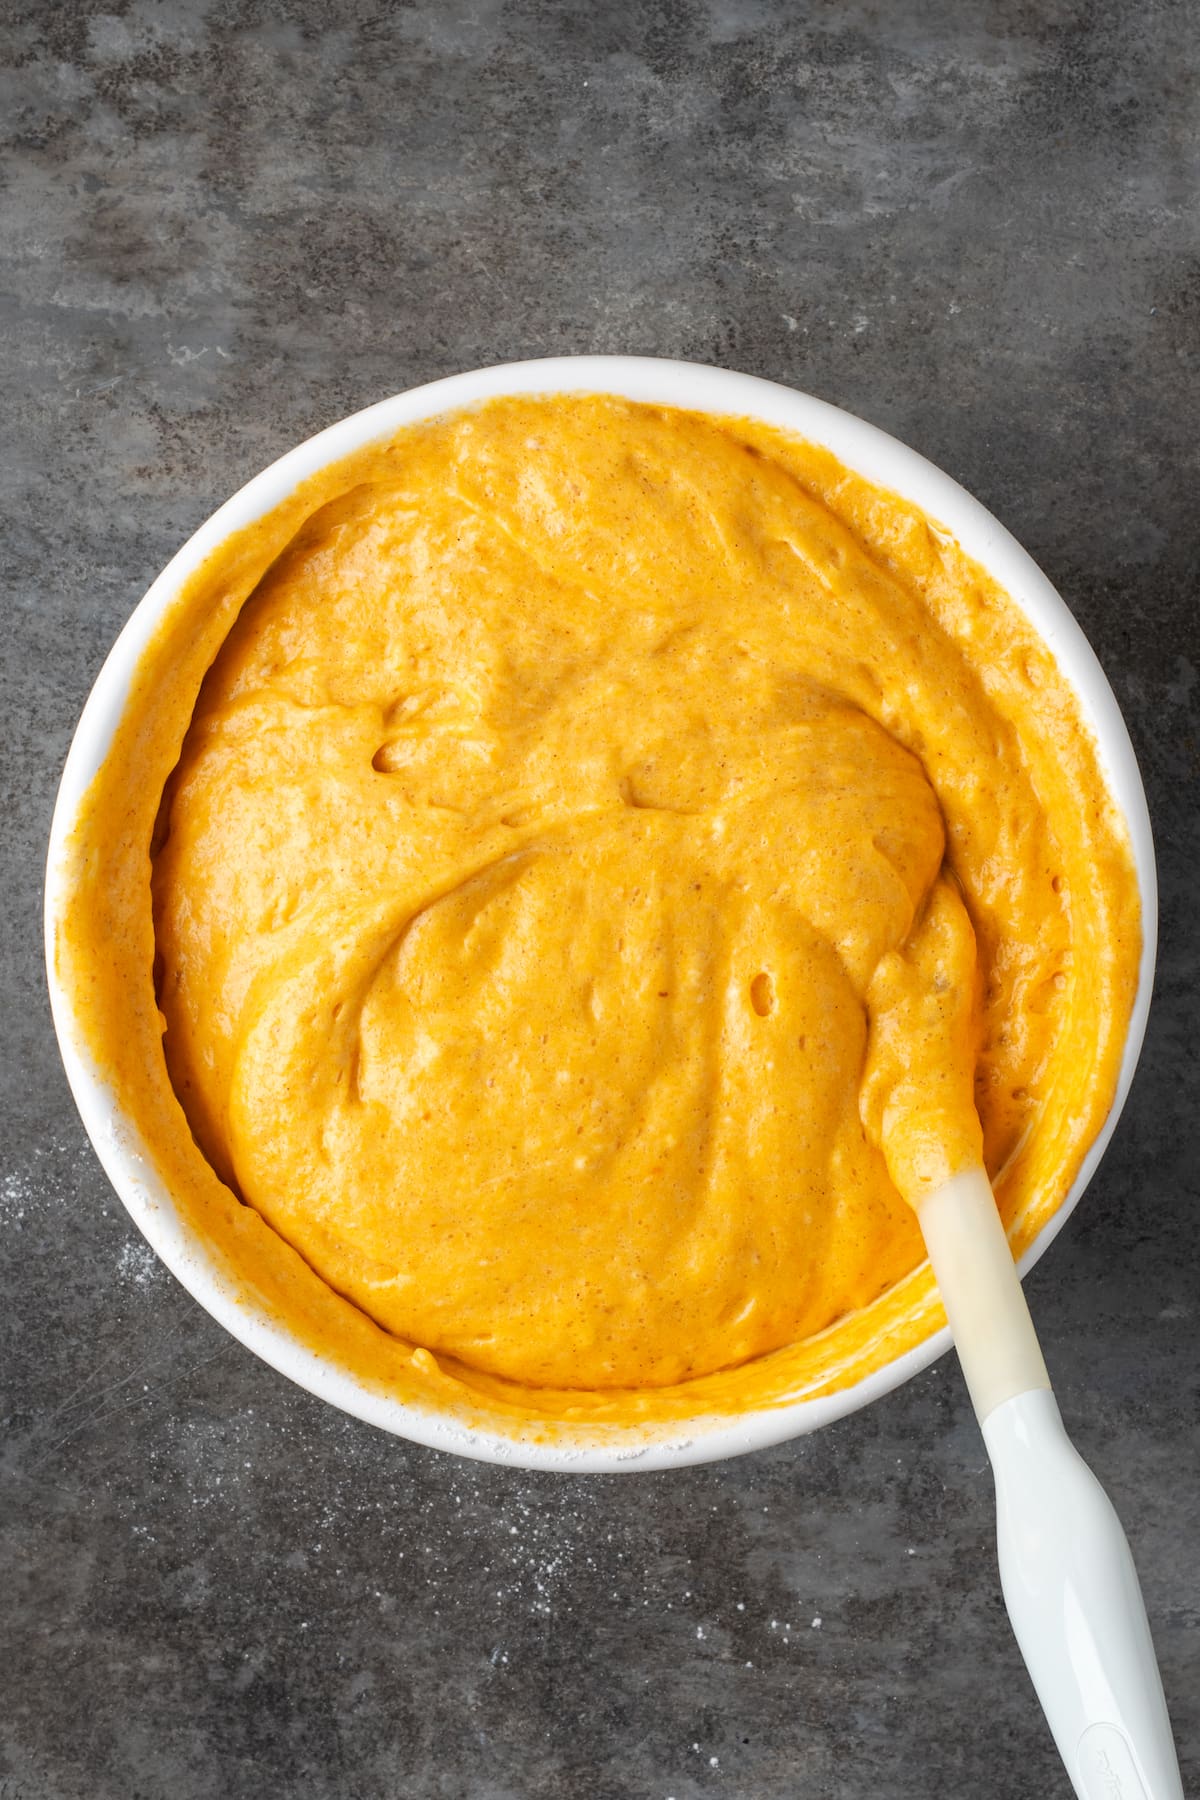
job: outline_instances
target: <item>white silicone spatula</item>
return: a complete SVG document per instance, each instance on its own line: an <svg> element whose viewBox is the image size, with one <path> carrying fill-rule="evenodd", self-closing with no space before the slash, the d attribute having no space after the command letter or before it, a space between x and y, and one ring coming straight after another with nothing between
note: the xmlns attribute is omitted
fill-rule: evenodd
<svg viewBox="0 0 1200 1800"><path fill-rule="evenodd" d="M1126 1538L1110 1500L1067 1437L987 1176L981 1167L958 1174L918 1203L918 1217L994 1472L1000 1576L1013 1630L1079 1800L1182 1800L1182 1785L1142 1595Z"/></svg>

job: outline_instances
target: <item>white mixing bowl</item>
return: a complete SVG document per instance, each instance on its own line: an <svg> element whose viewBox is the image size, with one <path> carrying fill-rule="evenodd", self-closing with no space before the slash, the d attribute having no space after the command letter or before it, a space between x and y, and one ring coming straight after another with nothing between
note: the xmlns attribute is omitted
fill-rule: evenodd
<svg viewBox="0 0 1200 1800"><path fill-rule="evenodd" d="M329 427L260 473L206 521L154 582L122 631L88 698L67 758L52 825L45 900L47 956L53 1015L67 1075L86 1130L117 1193L154 1250L203 1307L251 1350L309 1391L376 1426L426 1445L497 1462L583 1473L662 1468L746 1453L801 1434L868 1404L920 1371L950 1346L945 1329L841 1392L677 1429L669 1440L597 1439L593 1442L529 1442L491 1430L468 1431L454 1418L383 1396L302 1343L234 1288L218 1261L174 1203L84 1046L68 993L55 976L53 946L66 895L66 846L83 797L106 754L128 701L132 675L160 620L186 581L227 537L269 512L305 479L371 441L386 439L406 425L501 395L588 392L761 420L829 449L859 475L913 502L948 531L1017 603L1052 651L1094 733L1110 789L1128 824L1140 892L1143 938L1140 978L1113 1107L1065 1200L1021 1259L1023 1273L1042 1255L1079 1201L1109 1141L1130 1087L1145 1030L1154 970L1157 918L1156 875L1150 821L1135 754L1113 693L1085 636L1052 585L1006 530L951 478L886 433L812 396L731 371L665 360L615 356L547 359L465 373L394 396Z"/></svg>

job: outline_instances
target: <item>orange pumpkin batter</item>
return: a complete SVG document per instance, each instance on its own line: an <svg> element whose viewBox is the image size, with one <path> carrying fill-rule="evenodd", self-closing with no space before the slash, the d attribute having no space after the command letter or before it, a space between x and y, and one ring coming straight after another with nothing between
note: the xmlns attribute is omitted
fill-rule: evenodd
<svg viewBox="0 0 1200 1800"><path fill-rule="evenodd" d="M854 1379L940 1323L915 1222L888 1170L911 1196L979 1158L980 1141L1018 1250L1059 1202L1109 1107L1136 978L1139 912L1129 851L1071 692L1023 616L933 525L817 451L761 426L592 397L506 400L410 430L323 476L216 556L167 619L78 831L77 890L60 951L95 1049L174 1190L257 1298L366 1379L466 1414L630 1423L778 1402Z"/></svg>

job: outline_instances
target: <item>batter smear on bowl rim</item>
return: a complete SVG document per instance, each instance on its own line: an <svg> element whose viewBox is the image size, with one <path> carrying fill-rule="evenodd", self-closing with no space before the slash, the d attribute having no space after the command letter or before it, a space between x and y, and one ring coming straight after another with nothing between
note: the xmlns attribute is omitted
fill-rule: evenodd
<svg viewBox="0 0 1200 1800"><path fill-rule="evenodd" d="M344 1365L406 1397L471 1413L618 1423L743 1410L856 1381L941 1323L917 1228L879 1148L909 1084L940 1099L897 1147L921 1188L985 1158L1018 1251L1060 1203L1112 1101L1141 941L1132 858L1072 692L1022 613L936 525L816 449L765 426L599 397L509 398L415 427L321 475L200 570L150 646L143 685L80 819L77 889L60 949L94 1047L169 1184L255 1295ZM912 1034L914 990L931 1030Z"/></svg>

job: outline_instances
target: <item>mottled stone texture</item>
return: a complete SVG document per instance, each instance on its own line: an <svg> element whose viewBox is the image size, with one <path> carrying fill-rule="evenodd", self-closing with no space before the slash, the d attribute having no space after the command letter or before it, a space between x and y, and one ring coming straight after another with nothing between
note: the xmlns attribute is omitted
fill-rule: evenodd
<svg viewBox="0 0 1200 1800"><path fill-rule="evenodd" d="M1197 689L1198 29L1185 0L933 0L929 5L735 0L555 4L550 0L168 0L97 6L3 5L2 371L4 979L0 1800L373 1800L373 1796L580 1800L929 1800L1067 1795L998 1598L985 1456L951 1363L816 1439L681 1475L559 1480L475 1466L387 1440L292 1388L225 1336L155 1262L113 1198L76 1119L53 1043L38 949L41 863L57 773L84 694L129 608L183 537L252 472L316 428L396 389L464 367L541 353L632 350L721 362L808 388L893 430L961 479L1010 525L1059 585L1102 657L1130 722L1154 810L1165 904L1157 999L1141 1073L1113 1147L1082 1208L1028 1285L1066 1412L1132 1530L1190 1784L1200 1783L1196 1066Z"/></svg>

